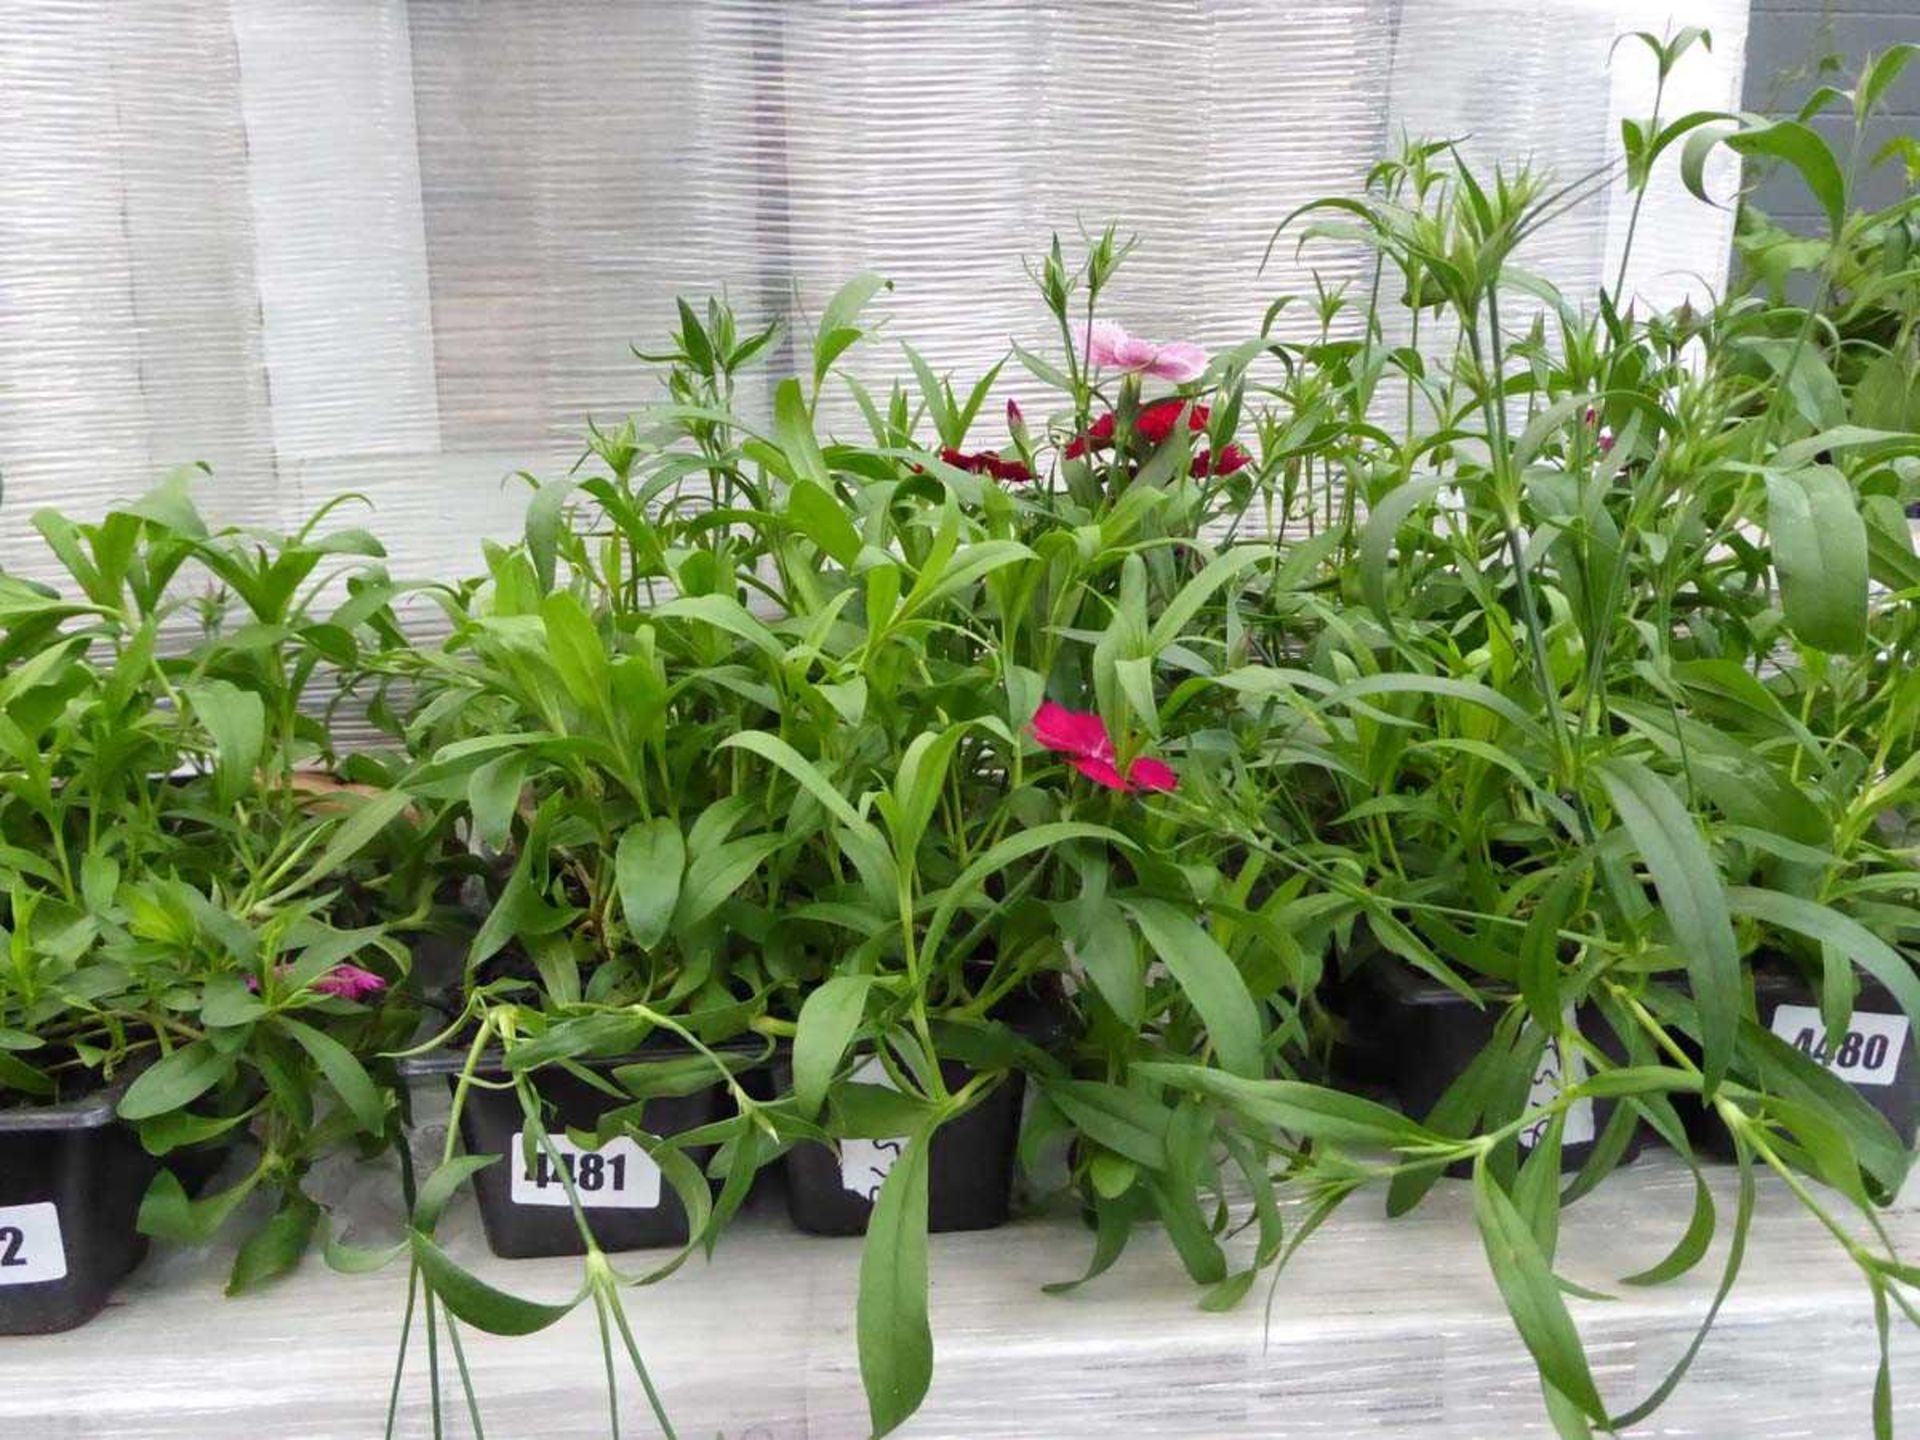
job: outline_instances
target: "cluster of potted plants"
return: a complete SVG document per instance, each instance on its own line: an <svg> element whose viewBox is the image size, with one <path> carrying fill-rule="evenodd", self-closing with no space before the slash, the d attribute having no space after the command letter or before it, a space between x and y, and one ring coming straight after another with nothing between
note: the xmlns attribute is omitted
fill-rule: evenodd
<svg viewBox="0 0 1920 1440"><path fill-rule="evenodd" d="M40 516L69 588L0 581L0 848L9 950L0 985L0 1330L58 1329L95 1310L148 1236L198 1239L245 1215L236 1289L288 1270L325 1219L301 1180L317 1156L399 1140L409 1080L447 1086L453 1113L440 1163L418 1183L400 1145L411 1227L385 1249L327 1242L335 1266L409 1265L409 1307L444 1329L478 1415L458 1328L528 1334L591 1302L609 1358L624 1350L663 1429L672 1430L623 1312L623 1294L719 1243L758 1177L779 1173L798 1229L864 1237L857 1339L876 1434L909 1418L931 1382L928 1233L993 1225L1055 1193L1088 1222L1091 1281L1145 1224L1160 1226L1212 1309L1233 1306L1357 1191L1409 1210L1447 1173L1467 1178L1491 1265L1561 1434L1634 1424L1672 1391L1737 1275L1759 1169L1775 1171L1862 1270L1885 1335L1920 1271L1833 1214L1883 1205L1906 1176L1915 1118L1914 850L1920 570L1904 508L1920 497L1920 208L1848 209L1852 173L1804 122L1658 114L1626 127L1625 179L1636 195L1675 146L1692 185L1715 144L1796 169L1832 221L1817 241L1742 228L1754 283L1715 307L1639 316L1615 285L1585 306L1520 269L1515 248L1613 171L1556 187L1530 170L1479 176L1446 144L1410 145L1348 198L1288 218L1280 243L1361 242L1378 258L1366 300L1324 291L1310 342L1260 332L1225 353L1129 336L1102 308L1128 247L1109 231L1034 268L1057 332L1012 354L1052 406L994 405L1001 367L960 386L907 348L910 381L878 395L839 370L882 282L863 276L821 311L804 373L777 381L770 418L736 405L739 376L770 352L723 304L681 305L657 406L592 438L574 474L533 489L524 535L459 582L397 587L372 537L320 515L296 536L208 531L182 478L91 526ZM1622 1283L1669 1281L1705 1258L1718 1222L1706 1156L1740 1167L1734 1238L1714 1307L1674 1373L1639 1404L1600 1396L1553 1267L1560 1210L1655 1140L1694 1170L1698 1209L1666 1260ZM448 1201L470 1183L498 1255L582 1254L586 1281L572 1305L523 1301L462 1269L436 1238ZM362 705L389 743L336 756L327 716ZM1862 124L1912 51L1874 61L1846 99ZM846 392L866 433L824 436L822 402ZM1646 39L1663 79L1700 33ZM609 1254L653 1247L664 1262L633 1278ZM402 588L446 624L401 626Z"/></svg>

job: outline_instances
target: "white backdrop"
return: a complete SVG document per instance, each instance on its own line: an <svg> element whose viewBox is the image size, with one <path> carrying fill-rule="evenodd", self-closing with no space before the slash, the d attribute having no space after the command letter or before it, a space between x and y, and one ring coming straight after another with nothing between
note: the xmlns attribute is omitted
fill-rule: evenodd
<svg viewBox="0 0 1920 1440"><path fill-rule="evenodd" d="M1046 344L1042 311L1020 266L1055 230L1116 220L1143 238L1113 297L1113 314L1139 333L1224 344L1249 334L1272 297L1308 287L1289 245L1256 274L1270 227L1307 198L1352 189L1399 130L1462 137L1477 161L1532 159L1571 177L1608 155L1622 115L1646 112L1652 68L1618 33L1692 22L1712 27L1716 47L1683 63L1666 112L1736 102L1745 36L1746 0L1609 4L1599 0L957 0L645 0L7 0L0 31L0 565L47 574L29 517L47 503L88 515L190 459L215 467L203 501L219 518L279 524L343 488L367 492L404 573L470 568L476 535L514 533L524 493L503 476L565 467L585 416L616 417L647 396L628 342L657 343L672 323L672 296L725 289L746 317L810 311L856 270L888 274L890 331L970 378L1019 339ZM1640 226L1632 284L1662 301L1724 277L1729 217L1686 199L1669 168ZM1543 235L1526 259L1564 284L1588 293L1617 261L1626 208L1614 194ZM1334 280L1360 276L1365 257L1322 246L1307 256ZM901 369L890 339L855 360L868 376Z"/></svg>

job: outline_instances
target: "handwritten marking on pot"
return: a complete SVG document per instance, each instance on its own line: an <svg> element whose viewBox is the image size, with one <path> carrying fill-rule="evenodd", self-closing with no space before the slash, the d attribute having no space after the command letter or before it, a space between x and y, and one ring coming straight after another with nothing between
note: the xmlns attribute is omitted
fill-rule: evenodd
<svg viewBox="0 0 1920 1440"><path fill-rule="evenodd" d="M1584 1062L1578 1054L1563 1056L1559 1041L1549 1041L1542 1053L1529 1088L1526 1108L1531 1109L1551 1103L1561 1094L1569 1072L1576 1085L1586 1078ZM1593 1102L1588 1097L1576 1101L1567 1109L1562 1144L1578 1144L1592 1141L1595 1136L1595 1119ZM1518 1138L1521 1146L1530 1149L1543 1137L1548 1120L1543 1118L1521 1132Z"/></svg>
<svg viewBox="0 0 1920 1440"><path fill-rule="evenodd" d="M661 1203L661 1169L631 1137L619 1137L594 1150L580 1147L562 1134L550 1134L548 1145L536 1146L530 1167L526 1162L525 1134L517 1131L509 1157L514 1166L510 1194L516 1205L562 1207L570 1205L565 1178L570 1174L583 1209L654 1209Z"/></svg>
<svg viewBox="0 0 1920 1440"><path fill-rule="evenodd" d="M0 1287L57 1281L66 1277L68 1270L57 1206L50 1201L0 1208Z"/></svg>
<svg viewBox="0 0 1920 1440"><path fill-rule="evenodd" d="M904 1149L906 1136L877 1139L845 1139L839 1143L842 1188L870 1202L876 1201L881 1186ZM851 1082L898 1090L885 1067L877 1057L869 1057L855 1069L850 1077Z"/></svg>
<svg viewBox="0 0 1920 1440"><path fill-rule="evenodd" d="M1829 1054L1825 1041L1826 1026L1817 1007L1783 1004L1775 1008L1770 1025L1771 1032L1810 1056L1839 1078L1853 1085L1889 1086L1894 1083L1907 1040L1909 1021L1905 1015L1855 1011L1839 1044Z"/></svg>

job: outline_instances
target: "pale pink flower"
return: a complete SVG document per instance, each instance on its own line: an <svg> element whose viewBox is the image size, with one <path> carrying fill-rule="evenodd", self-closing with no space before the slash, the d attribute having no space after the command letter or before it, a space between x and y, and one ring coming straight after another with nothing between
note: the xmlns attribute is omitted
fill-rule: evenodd
<svg viewBox="0 0 1920 1440"><path fill-rule="evenodd" d="M1208 353L1197 344L1181 341L1158 343L1130 335L1115 321L1098 320L1090 326L1075 324L1074 343L1091 367L1143 373L1177 384L1186 384L1196 379L1206 370Z"/></svg>

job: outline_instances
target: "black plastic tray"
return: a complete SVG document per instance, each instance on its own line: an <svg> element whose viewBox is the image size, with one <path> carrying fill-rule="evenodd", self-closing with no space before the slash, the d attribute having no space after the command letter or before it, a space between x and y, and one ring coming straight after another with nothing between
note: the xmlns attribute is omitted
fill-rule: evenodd
<svg viewBox="0 0 1920 1440"><path fill-rule="evenodd" d="M678 1193L634 1140L618 1139L587 1155L566 1140L566 1129L594 1131L605 1112L636 1102L616 1100L559 1066L542 1066L527 1073L543 1108L542 1120L562 1165L573 1165L574 1187L595 1242L607 1252L681 1246L690 1238L690 1219ZM470 1086L460 1119L461 1138L469 1154L495 1154L502 1159L476 1173L473 1183L489 1248L504 1259L584 1254L586 1247L554 1156L539 1149L530 1162L521 1140L526 1117L515 1092ZM686 1095L655 1097L644 1101L641 1128L664 1138L721 1120L730 1112L727 1089L719 1082ZM466 1050L444 1050L398 1062L403 1079L444 1078L453 1090L466 1063ZM664 1047L616 1057L573 1060L583 1068L606 1075L620 1066L691 1057L693 1050ZM477 1075L495 1080L506 1074L497 1055L487 1055L476 1068ZM684 1153L704 1168L712 1147L692 1147ZM745 1046L717 1044L715 1051L738 1054Z"/></svg>
<svg viewBox="0 0 1920 1440"><path fill-rule="evenodd" d="M1343 1071L1352 1081L1368 1083L1413 1118L1423 1118L1490 1040L1499 1016L1499 1002L1493 999L1481 1010L1452 990L1413 972L1395 957L1381 953L1370 958L1342 986L1342 1001L1352 1038ZM1597 1098L1575 1128L1579 1106L1571 1110L1562 1148L1563 1173L1579 1171L1612 1118L1616 1102ZM1600 1050L1624 1064L1624 1048L1598 1013L1585 1006L1576 1013L1576 1024ZM1643 1146L1643 1126L1635 1125L1620 1163L1633 1159ZM1552 1083L1543 1076L1535 1084Z"/></svg>
<svg viewBox="0 0 1920 1440"><path fill-rule="evenodd" d="M1010 1216L1016 1153L1025 1077L1014 1071L966 1113L936 1130L929 1155L928 1198L930 1231L947 1232L989 1229L1004 1224ZM837 1149L807 1141L794 1146L785 1158L788 1210L793 1223L804 1232L826 1235L864 1234L882 1181L899 1153L897 1141L847 1140ZM941 1066L948 1086L958 1088L973 1077L970 1069L947 1060ZM775 1078L782 1091L791 1086L791 1062L780 1061Z"/></svg>

